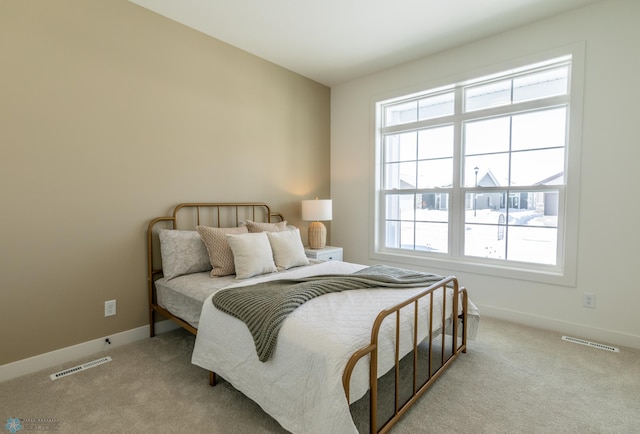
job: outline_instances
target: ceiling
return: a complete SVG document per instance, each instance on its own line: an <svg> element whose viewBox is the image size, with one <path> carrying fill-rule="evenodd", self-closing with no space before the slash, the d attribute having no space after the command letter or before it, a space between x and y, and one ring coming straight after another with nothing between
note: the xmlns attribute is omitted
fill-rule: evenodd
<svg viewBox="0 0 640 434"><path fill-rule="evenodd" d="M134 3L213 37L328 86L334 86L353 79L535 21L595 2L600 0L314 0L128 0Z"/></svg>

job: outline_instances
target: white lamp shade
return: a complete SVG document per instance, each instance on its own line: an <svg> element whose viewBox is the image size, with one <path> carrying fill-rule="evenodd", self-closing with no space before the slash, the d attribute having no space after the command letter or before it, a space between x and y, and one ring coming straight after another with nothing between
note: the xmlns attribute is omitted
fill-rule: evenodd
<svg viewBox="0 0 640 434"><path fill-rule="evenodd" d="M317 199L313 200L302 200L302 220L307 221L328 221L332 220L332 200L322 200Z"/></svg>

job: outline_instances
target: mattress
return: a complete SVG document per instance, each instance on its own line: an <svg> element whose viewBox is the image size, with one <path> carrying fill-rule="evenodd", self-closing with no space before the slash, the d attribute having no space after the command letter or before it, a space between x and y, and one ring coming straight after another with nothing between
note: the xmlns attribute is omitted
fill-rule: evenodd
<svg viewBox="0 0 640 434"><path fill-rule="evenodd" d="M228 276L216 278L211 278L208 271L180 276L169 280L162 278L155 281L156 289L157 304L170 312L175 316L184 320L196 328L198 328L200 315L204 301L211 295L218 290L235 283L235 276Z"/></svg>
<svg viewBox="0 0 640 434"><path fill-rule="evenodd" d="M234 275L211 278L209 272L203 272L184 275L167 280L163 277L155 281L156 289L157 304L170 312L175 316L184 320L194 327L198 328L202 306L205 300L220 289L239 283L250 284L274 278L300 277L308 272L303 270L312 267L322 261L310 260L309 265L282 272L260 276L240 281L236 279Z"/></svg>

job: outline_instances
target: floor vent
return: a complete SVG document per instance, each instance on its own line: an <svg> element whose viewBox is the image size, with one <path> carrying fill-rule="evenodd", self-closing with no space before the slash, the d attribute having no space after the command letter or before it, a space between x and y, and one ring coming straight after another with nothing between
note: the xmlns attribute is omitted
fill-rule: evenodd
<svg viewBox="0 0 640 434"><path fill-rule="evenodd" d="M603 344L593 342L577 338L565 336L561 336L563 340L574 343L592 347L612 352L621 352L618 348L611 346Z"/></svg>
<svg viewBox="0 0 640 434"><path fill-rule="evenodd" d="M71 375L81 371L95 367L111 361L111 357L107 356L90 362L85 363L81 365L70 368L50 375L51 380L54 380Z"/></svg>

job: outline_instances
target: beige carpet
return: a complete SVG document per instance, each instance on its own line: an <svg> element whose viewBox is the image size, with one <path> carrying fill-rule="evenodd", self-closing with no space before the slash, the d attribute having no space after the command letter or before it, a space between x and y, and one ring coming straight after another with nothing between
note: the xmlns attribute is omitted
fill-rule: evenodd
<svg viewBox="0 0 640 434"><path fill-rule="evenodd" d="M482 317L478 339L469 343L469 349L404 418L393 430L394 434L407 433L640 433L640 351L622 348L619 354L562 341L559 334ZM207 372L190 364L190 355L194 340L188 333L178 330L42 372L0 383L0 432L9 432L4 425L11 418L23 419L25 424L55 427L62 433L186 433L195 432L246 434L286 432L256 405L224 382L213 388L207 386ZM49 379L49 374L109 355L112 362L53 381Z"/></svg>

